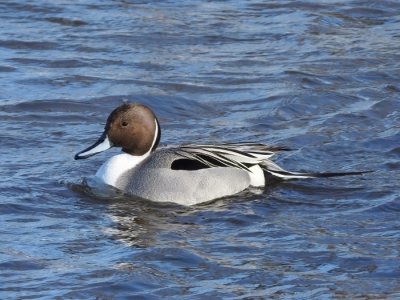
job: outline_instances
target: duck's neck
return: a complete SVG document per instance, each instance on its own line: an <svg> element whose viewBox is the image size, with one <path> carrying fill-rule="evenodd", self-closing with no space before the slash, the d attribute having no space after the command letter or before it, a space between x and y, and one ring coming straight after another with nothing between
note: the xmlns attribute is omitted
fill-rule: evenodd
<svg viewBox="0 0 400 300"><path fill-rule="evenodd" d="M99 178L105 183L112 186L116 187L117 180L125 172L134 168L146 158L150 155L150 151L145 154L141 156L135 156L130 154L124 153L117 155L113 156L102 165L97 172L96 175Z"/></svg>

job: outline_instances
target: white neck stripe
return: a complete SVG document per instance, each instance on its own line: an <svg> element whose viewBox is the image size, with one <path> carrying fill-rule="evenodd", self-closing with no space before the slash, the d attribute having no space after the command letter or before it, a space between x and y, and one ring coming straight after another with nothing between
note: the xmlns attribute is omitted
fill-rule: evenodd
<svg viewBox="0 0 400 300"><path fill-rule="evenodd" d="M156 119L154 119L155 125L155 133L153 141L151 146L148 152L147 152L142 156L147 156L152 150L157 140L158 136L158 131L159 131L158 127L158 123Z"/></svg>

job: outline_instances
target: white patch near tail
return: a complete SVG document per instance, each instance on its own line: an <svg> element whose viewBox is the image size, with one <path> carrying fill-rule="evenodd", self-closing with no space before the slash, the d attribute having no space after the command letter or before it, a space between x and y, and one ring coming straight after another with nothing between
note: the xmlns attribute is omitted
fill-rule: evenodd
<svg viewBox="0 0 400 300"><path fill-rule="evenodd" d="M255 165L249 168L251 172L248 172L248 173L250 177L250 185L256 187L261 187L265 186L265 178L264 173L262 169L259 165Z"/></svg>

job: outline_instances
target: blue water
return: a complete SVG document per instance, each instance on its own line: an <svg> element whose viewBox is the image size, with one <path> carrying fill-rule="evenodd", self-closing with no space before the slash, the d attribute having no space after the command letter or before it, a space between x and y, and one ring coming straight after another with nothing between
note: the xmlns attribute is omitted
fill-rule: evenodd
<svg viewBox="0 0 400 300"><path fill-rule="evenodd" d="M399 194L400 180L400 2L387 0L373 1L104 1L100 0L64 1L0 1L0 282L0 299L269 299L400 299L400 198ZM291 153L277 156L275 161L291 171L342 171L375 170L363 176L294 181L271 185L262 191L252 190L196 207L183 207L173 204L160 204L92 190L85 182L115 150L78 162L73 160L74 154L94 142L101 132L109 112L125 101L140 102L150 106L157 113L163 130L162 144L253 141L293 148Z"/></svg>

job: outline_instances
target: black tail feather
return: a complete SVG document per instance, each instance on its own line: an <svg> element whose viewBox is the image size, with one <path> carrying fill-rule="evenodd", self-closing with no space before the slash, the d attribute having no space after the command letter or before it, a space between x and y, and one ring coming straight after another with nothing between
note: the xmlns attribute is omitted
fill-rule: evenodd
<svg viewBox="0 0 400 300"><path fill-rule="evenodd" d="M293 179L316 178L322 178L339 177L344 176L361 175L373 172L374 171L368 171L346 172L329 172L325 173L307 172L291 172L283 170L278 170L264 169L265 173L271 177L271 176L277 179L286 180Z"/></svg>
<svg viewBox="0 0 400 300"><path fill-rule="evenodd" d="M309 175L310 177L317 178L321 178L338 177L345 176L358 175L362 175L364 174L374 172L372 171L356 171L352 172L336 172L318 173L303 173Z"/></svg>

